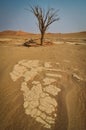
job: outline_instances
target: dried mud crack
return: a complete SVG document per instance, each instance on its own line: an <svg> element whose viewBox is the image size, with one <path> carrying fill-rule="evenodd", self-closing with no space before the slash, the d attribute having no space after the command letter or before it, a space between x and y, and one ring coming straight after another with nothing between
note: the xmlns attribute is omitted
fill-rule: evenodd
<svg viewBox="0 0 86 130"><path fill-rule="evenodd" d="M22 81L20 90L22 91L23 95L24 101L23 105L25 113L28 117L30 117L44 129L48 129L57 130L57 129L62 130L67 130L68 126L68 121L70 117L68 115L66 101L67 94L71 87L73 87L74 83L72 82L71 73L70 75L64 70L58 68L58 63L44 62L37 60L21 60L23 61L19 61L14 67L13 70L10 74L11 77L13 81L16 81L21 78L23 79Z"/></svg>

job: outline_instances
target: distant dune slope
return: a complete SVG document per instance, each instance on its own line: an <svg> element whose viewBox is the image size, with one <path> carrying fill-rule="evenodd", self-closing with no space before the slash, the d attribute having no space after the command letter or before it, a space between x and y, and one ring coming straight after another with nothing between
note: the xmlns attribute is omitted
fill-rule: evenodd
<svg viewBox="0 0 86 130"><path fill-rule="evenodd" d="M46 33L45 37L46 36L52 37L51 36L57 37L68 38L86 38L86 31L84 31L82 32L67 33L63 33L65 34L61 33ZM21 36L34 35L38 35L40 34L36 34L22 31L21 30L17 31L11 30L6 30L1 32L0 31L0 36L8 36L6 35L15 36L13 35L17 36Z"/></svg>

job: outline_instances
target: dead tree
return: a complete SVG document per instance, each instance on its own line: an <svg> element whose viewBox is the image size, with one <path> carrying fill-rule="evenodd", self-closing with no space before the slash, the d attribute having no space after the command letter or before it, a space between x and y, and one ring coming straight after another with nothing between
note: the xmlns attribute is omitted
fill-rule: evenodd
<svg viewBox="0 0 86 130"><path fill-rule="evenodd" d="M36 6L32 6L34 7L30 6L30 10L28 11L32 12L37 19L38 23L38 26L41 34L40 43L42 46L43 44L44 36L45 32L52 23L59 20L58 13L57 15L58 10L54 10L53 8L48 9L45 13L44 9L40 8L42 7Z"/></svg>

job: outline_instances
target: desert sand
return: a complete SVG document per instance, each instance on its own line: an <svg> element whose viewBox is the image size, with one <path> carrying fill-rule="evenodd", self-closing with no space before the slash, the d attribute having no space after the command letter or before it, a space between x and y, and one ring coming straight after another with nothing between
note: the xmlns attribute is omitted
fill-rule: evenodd
<svg viewBox="0 0 86 130"><path fill-rule="evenodd" d="M40 39L38 34L29 34L22 32L14 32L6 31L2 33L0 31L0 130L86 130L86 32L79 33L67 34L51 34L49 33L45 35L45 42L43 46L35 46L27 47L23 46L24 41L25 43L29 39ZM39 44L39 40L36 40ZM48 43L52 43L49 46Z"/></svg>

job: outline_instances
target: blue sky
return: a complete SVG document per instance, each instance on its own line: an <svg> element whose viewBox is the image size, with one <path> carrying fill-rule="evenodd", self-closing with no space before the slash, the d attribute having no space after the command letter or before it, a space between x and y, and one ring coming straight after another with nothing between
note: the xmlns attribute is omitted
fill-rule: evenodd
<svg viewBox="0 0 86 130"><path fill-rule="evenodd" d="M39 5L46 10L49 7L53 7L55 9L59 9L59 13L60 20L56 22L51 25L47 32L55 32L53 33L59 32L64 33L71 32L86 31L86 0L0 0L0 31L7 30L22 30L27 32L38 33L39 33L38 27L37 27L36 23L37 23L36 19L30 12L25 10L25 8L29 8L29 4L35 5Z"/></svg>

